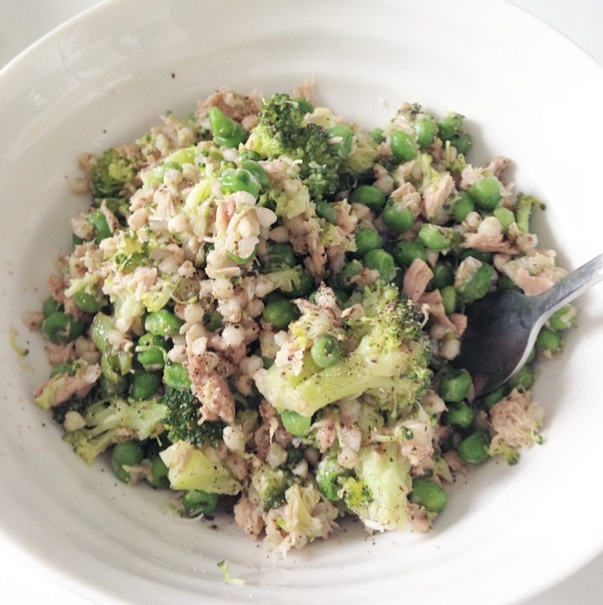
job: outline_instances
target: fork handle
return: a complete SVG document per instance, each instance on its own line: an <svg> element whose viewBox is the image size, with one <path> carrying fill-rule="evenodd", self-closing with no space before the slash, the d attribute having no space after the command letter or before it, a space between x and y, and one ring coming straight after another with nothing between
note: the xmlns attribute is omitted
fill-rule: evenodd
<svg viewBox="0 0 603 605"><path fill-rule="evenodd" d="M603 254L600 254L583 265L558 282L547 291L537 296L538 300L538 306L545 320L556 311L579 296L592 286L603 280Z"/></svg>

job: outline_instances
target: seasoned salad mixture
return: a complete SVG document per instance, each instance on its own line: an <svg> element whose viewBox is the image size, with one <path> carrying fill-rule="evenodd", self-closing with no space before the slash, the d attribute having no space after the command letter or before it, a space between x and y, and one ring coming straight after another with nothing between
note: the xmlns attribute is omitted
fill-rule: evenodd
<svg viewBox="0 0 603 605"><path fill-rule="evenodd" d="M283 552L332 535L343 516L357 517L369 530L428 530L447 503L447 486L473 466L499 455L511 464L518 462L520 449L541 442L542 409L532 399L533 359L554 356L562 346L561 332L575 323L575 309L569 306L556 313L541 332L532 359L515 377L495 392L476 398L469 372L454 366L466 326L466 307L494 289L517 288L532 296L545 290L566 273L555 266L555 252L539 248L528 219L540 201L515 189L504 177L509 160L500 156L480 168L468 162L471 139L458 112L435 118L416 104L404 104L383 128L367 129L312 103L310 86L265 98L222 89L199 103L193 115L181 120L167 113L162 124L137 140L79 160L85 176L75 184L92 202L71 221L74 249L60 258L41 312L29 314L31 326L41 329L52 370L35 394L36 404L50 411L76 453L88 464L106 455L119 481L173 491L183 516L209 515L217 506L234 512L236 526L269 548Z"/></svg>

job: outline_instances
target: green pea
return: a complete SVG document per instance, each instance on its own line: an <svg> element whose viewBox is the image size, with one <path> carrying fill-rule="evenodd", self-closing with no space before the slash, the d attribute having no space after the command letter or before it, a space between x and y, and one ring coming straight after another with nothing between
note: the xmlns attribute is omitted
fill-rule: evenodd
<svg viewBox="0 0 603 605"><path fill-rule="evenodd" d="M214 137L214 140L217 145L231 148L236 147L243 142L247 134L244 128L234 121L226 116L216 107L211 107L208 113L210 128Z"/></svg>
<svg viewBox="0 0 603 605"><path fill-rule="evenodd" d="M275 290L273 291L268 293L263 299L264 304L268 304L269 302L276 301L281 301L286 300L286 296L284 294L282 290Z"/></svg>
<svg viewBox="0 0 603 605"><path fill-rule="evenodd" d="M406 132L401 130L393 130L390 135L390 144L393 155L398 161L405 162L414 159L418 153L418 148L413 136Z"/></svg>
<svg viewBox="0 0 603 605"><path fill-rule="evenodd" d="M145 370L150 371L159 370L163 368L165 364L167 343L163 337L145 332L139 339L136 347L137 361Z"/></svg>
<svg viewBox="0 0 603 605"><path fill-rule="evenodd" d="M363 265L357 260L352 260L344 266L340 272L337 276L336 281L338 287L342 289L351 289L355 286L350 280L363 270Z"/></svg>
<svg viewBox="0 0 603 605"><path fill-rule="evenodd" d="M306 99L302 97L296 97L292 99L292 100L297 103L301 111L305 113L313 113L314 111L314 107L311 102Z"/></svg>
<svg viewBox="0 0 603 605"><path fill-rule="evenodd" d="M548 324L551 329L558 331L565 330L574 327L577 322L577 310L575 306L571 305L566 305L554 313L548 320Z"/></svg>
<svg viewBox="0 0 603 605"><path fill-rule="evenodd" d="M360 203L365 205L374 210L381 210L385 204L386 200L385 194L378 188L372 185L361 185L352 191L350 197L350 201L354 203Z"/></svg>
<svg viewBox="0 0 603 605"><path fill-rule="evenodd" d="M336 147L338 155L342 158L348 157L351 152L353 143L353 134L351 129L346 125L342 124L338 124L328 129L328 134L331 139L332 144Z"/></svg>
<svg viewBox="0 0 603 605"><path fill-rule="evenodd" d="M102 298L97 295L92 294L84 290L80 290L74 294L74 300L77 307L85 313L96 313L104 306L104 302Z"/></svg>
<svg viewBox="0 0 603 605"><path fill-rule="evenodd" d="M438 391L443 400L448 403L459 403L468 397L472 384L472 378L467 370L450 368L441 380Z"/></svg>
<svg viewBox="0 0 603 605"><path fill-rule="evenodd" d="M151 470L150 481L151 485L157 488L166 489L170 487L170 482L168 476L169 470L159 455L151 459Z"/></svg>
<svg viewBox="0 0 603 605"><path fill-rule="evenodd" d="M292 244L288 242L282 243L271 243L268 249L267 260L266 265L267 263L268 268L273 269L285 266L294 267L297 263L297 261Z"/></svg>
<svg viewBox="0 0 603 605"><path fill-rule="evenodd" d="M464 429L468 428L473 422L475 415L473 409L464 401L459 403L451 404L444 416L446 424L457 426Z"/></svg>
<svg viewBox="0 0 603 605"><path fill-rule="evenodd" d="M96 210L91 213L88 217L87 220L92 226L94 240L98 245L102 240L112 236L112 233L110 229L106 218L102 211Z"/></svg>
<svg viewBox="0 0 603 605"><path fill-rule="evenodd" d="M340 307L343 307L350 297L350 293L346 291L341 289L335 288L333 291L335 295L337 302Z"/></svg>
<svg viewBox="0 0 603 605"><path fill-rule="evenodd" d="M446 491L434 481L427 478L420 477L413 480L412 485L412 490L410 496L411 501L422 506L430 512L437 513L441 512L447 504L448 499Z"/></svg>
<svg viewBox="0 0 603 605"><path fill-rule="evenodd" d="M473 198L477 206L483 210L492 210L498 206L501 200L501 192L502 186L499 180L493 176L486 176L469 187L469 193Z"/></svg>
<svg viewBox="0 0 603 605"><path fill-rule="evenodd" d="M450 144L456 148L457 152L464 155L468 153L468 152L472 146L472 139L470 135L464 132L460 133L454 133L449 140Z"/></svg>
<svg viewBox="0 0 603 605"><path fill-rule="evenodd" d="M483 462L489 458L488 449L488 440L485 434L481 432L475 432L470 435L461 441L458 446L458 452L463 460L471 464L478 464Z"/></svg>
<svg viewBox="0 0 603 605"><path fill-rule="evenodd" d="M317 338L312 345L310 351L312 359L319 368L327 368L339 362L343 354L343 349L341 343L335 336L328 334L324 334Z"/></svg>
<svg viewBox="0 0 603 605"><path fill-rule="evenodd" d="M245 159L240 162L241 167L252 175L260 186L262 188L266 189L270 187L271 183L270 177L264 169L258 162L251 159Z"/></svg>
<svg viewBox="0 0 603 605"><path fill-rule="evenodd" d="M446 315L450 315L456 311L456 302L457 304L456 295L456 290L454 286L450 285L451 286L446 286L440 290L445 311Z"/></svg>
<svg viewBox="0 0 603 605"><path fill-rule="evenodd" d="M381 247L383 243L381 237L377 231L371 228L365 227L358 229L355 235L356 250L355 255L361 257L365 255L370 251Z"/></svg>
<svg viewBox="0 0 603 605"><path fill-rule="evenodd" d="M510 209L500 206L493 210L493 215L500 223L504 232L506 233L511 225L515 222L515 215Z"/></svg>
<svg viewBox="0 0 603 605"><path fill-rule="evenodd" d="M498 277L497 286L498 290L513 290L519 292L524 292L508 275L503 274Z"/></svg>
<svg viewBox="0 0 603 605"><path fill-rule="evenodd" d="M183 324L183 321L174 314L166 309L159 309L161 310L149 314L145 321L145 329L152 334L162 336L173 336L178 334L180 328Z"/></svg>
<svg viewBox="0 0 603 605"><path fill-rule="evenodd" d="M494 276L494 269L489 265L482 263L481 265L465 283L458 286L457 290L460 296L466 301L472 301L480 299L487 294L490 289Z"/></svg>
<svg viewBox="0 0 603 605"><path fill-rule="evenodd" d="M296 412L291 410L285 410L280 415L283 426L288 432L295 436L302 437L308 433L312 423L312 418L310 417L303 416Z"/></svg>
<svg viewBox="0 0 603 605"><path fill-rule="evenodd" d="M394 247L392 251L392 256L398 265L404 268L408 268L416 258L427 262L427 253L425 245L418 241L399 241Z"/></svg>
<svg viewBox="0 0 603 605"><path fill-rule="evenodd" d="M263 368L266 369L268 369L274 365L274 363L275 359L273 358L262 357Z"/></svg>
<svg viewBox="0 0 603 605"><path fill-rule="evenodd" d="M44 301L42 306L42 310L44 317L47 317L53 313L62 310L62 305L52 297L48 296Z"/></svg>
<svg viewBox="0 0 603 605"><path fill-rule="evenodd" d="M115 384L119 383L125 375L131 371L132 367L132 353L127 351L121 350L114 352L110 346L104 350L101 357L101 368L104 376L111 382Z"/></svg>
<svg viewBox="0 0 603 605"><path fill-rule="evenodd" d="M452 112L447 114L438 124L438 132L442 140L449 140L461 129L464 117L460 114Z"/></svg>
<svg viewBox="0 0 603 605"><path fill-rule="evenodd" d="M229 170L224 172L220 178L220 188L222 193L227 195L240 191L244 191L249 193L256 197L259 195L260 189L260 185L254 176L249 171L242 169L237 170Z"/></svg>
<svg viewBox="0 0 603 605"><path fill-rule="evenodd" d="M314 278L310 274L303 270L300 274L299 286L295 287L295 286L290 290L284 293L286 297L291 298L298 298L307 296L312 290L315 286Z"/></svg>
<svg viewBox="0 0 603 605"><path fill-rule="evenodd" d="M559 352L562 346L561 339L558 333L548 328L542 328L537 337L536 342L536 346L552 354Z"/></svg>
<svg viewBox="0 0 603 605"><path fill-rule="evenodd" d="M136 400L146 400L151 398L156 392L162 381L162 374L158 372L152 372L144 370L143 371L135 372L132 379L131 390L131 396Z"/></svg>
<svg viewBox="0 0 603 605"><path fill-rule="evenodd" d="M256 162L260 161L262 158L260 154L255 151L247 149L244 149L240 151L239 156L241 160L241 161L246 160L252 160Z"/></svg>
<svg viewBox="0 0 603 605"><path fill-rule="evenodd" d="M428 115L421 115L415 120L414 125L415 132L418 145L424 148L430 146L433 142L437 133L438 127L433 117Z"/></svg>
<svg viewBox="0 0 603 605"><path fill-rule="evenodd" d="M452 241L450 237L444 233L442 231L437 225L429 224L424 224L418 232L418 239L429 249L439 251L447 250L451 247Z"/></svg>
<svg viewBox="0 0 603 605"><path fill-rule="evenodd" d="M454 270L450 263L446 262L437 262L433 269L434 276L428 284L429 290L442 289L453 284L454 280Z"/></svg>
<svg viewBox="0 0 603 605"><path fill-rule="evenodd" d="M390 205L386 205L381 215L383 222L388 229L400 233L410 230L414 223L414 217L412 211L407 207L392 204Z"/></svg>
<svg viewBox="0 0 603 605"><path fill-rule="evenodd" d="M467 215L475 209L475 203L473 199L470 194L466 191L459 192L459 196L454 205L453 210L453 214L455 222L462 223L466 219Z"/></svg>
<svg viewBox="0 0 603 605"><path fill-rule="evenodd" d="M287 300L276 300L268 303L263 310L262 316L265 321L278 329L284 329L299 316L298 308L291 302Z"/></svg>
<svg viewBox="0 0 603 605"><path fill-rule="evenodd" d="M42 330L45 336L52 342L60 344L64 344L74 340L83 334L84 330L83 324L77 320L72 315L59 311L55 311L45 318L42 324Z"/></svg>
<svg viewBox="0 0 603 605"><path fill-rule="evenodd" d="M316 204L316 212L319 217L325 219L329 223L333 225L337 224L338 215L337 211L335 207L329 203L323 200L319 200Z"/></svg>
<svg viewBox="0 0 603 605"><path fill-rule="evenodd" d="M508 380L506 384L510 388L517 388L526 390L530 389L533 385L535 379L534 372L530 365L526 363L515 375Z"/></svg>
<svg viewBox="0 0 603 605"><path fill-rule="evenodd" d="M109 378L104 374L101 374L98 383L101 398L127 397L129 390L130 382L129 375L122 377L118 376L113 372L115 381Z"/></svg>
<svg viewBox="0 0 603 605"><path fill-rule="evenodd" d="M375 143L379 144L384 143L386 139L383 128L376 127L376 128L371 129L368 133L370 137Z"/></svg>
<svg viewBox="0 0 603 605"><path fill-rule="evenodd" d="M187 370L183 364L176 362L171 362L166 364L163 371L163 382L168 386L180 390L190 389L191 383L189 375Z"/></svg>
<svg viewBox="0 0 603 605"><path fill-rule="evenodd" d="M221 313L215 311L208 314L205 318L205 326L208 331L213 332L219 329L223 326L223 317Z"/></svg>
<svg viewBox="0 0 603 605"><path fill-rule="evenodd" d="M461 250L458 256L459 261L462 261L469 257L475 258L483 263L490 264L492 263L493 256L492 252L483 251L470 248L466 248Z"/></svg>
<svg viewBox="0 0 603 605"><path fill-rule="evenodd" d="M144 454L143 449L140 443L136 441L127 441L129 442L120 443L114 446L111 455L111 467L116 477L121 481L128 483L131 478L129 471L124 468L125 466L132 467L140 466L144 458Z"/></svg>
<svg viewBox="0 0 603 605"><path fill-rule="evenodd" d="M188 516L192 517L204 514L210 514L215 510L219 502L219 495L198 490L190 490L185 493L182 500L184 510Z"/></svg>
<svg viewBox="0 0 603 605"><path fill-rule="evenodd" d="M484 410L489 411L497 403L502 399L505 393L505 387L501 386L494 391L483 396L480 401L480 405Z"/></svg>
<svg viewBox="0 0 603 605"><path fill-rule="evenodd" d="M363 259L363 263L367 268L377 270L382 281L388 283L392 281L396 274L396 266L393 256L384 250L376 249L368 252Z"/></svg>

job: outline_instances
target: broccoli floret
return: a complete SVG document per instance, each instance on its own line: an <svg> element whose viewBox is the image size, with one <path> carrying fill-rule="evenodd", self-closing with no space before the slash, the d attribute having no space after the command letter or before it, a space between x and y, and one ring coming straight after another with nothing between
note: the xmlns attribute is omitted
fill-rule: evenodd
<svg viewBox="0 0 603 605"><path fill-rule="evenodd" d="M95 198L120 198L122 190L127 183L134 179L136 172L132 161L120 154L118 150L114 148L110 148L103 152L101 156L97 158L92 175L92 193Z"/></svg>
<svg viewBox="0 0 603 605"><path fill-rule="evenodd" d="M179 389L171 387L167 387L161 402L167 407L163 422L167 430L169 439L173 442L180 441L186 441L194 445L202 445L206 443L215 448L221 442L224 425L221 421L207 421L201 422L200 409L200 402L189 389Z"/></svg>
<svg viewBox="0 0 603 605"><path fill-rule="evenodd" d="M256 387L277 411L292 410L304 416L310 416L323 407L340 399L365 395L379 402L379 408L395 411L403 406L412 404L425 393L430 383L431 372L428 367L430 359L428 338L422 329L421 317L412 301L398 292L397 286L379 284L360 293L360 299L351 298L349 302L362 304L365 313L348 320L343 347L347 352L339 362L324 369L318 368L307 352L300 373L296 375L291 367L273 366L256 374ZM289 329L298 339L304 350L311 346L310 338L303 334L297 335L298 323L293 321Z"/></svg>
<svg viewBox="0 0 603 605"><path fill-rule="evenodd" d="M253 486L264 505L265 510L279 507L286 501L285 493L294 482L293 476L290 472L280 469L273 469L267 465L261 465L253 471L251 480Z"/></svg>
<svg viewBox="0 0 603 605"><path fill-rule="evenodd" d="M176 490L199 490L211 494L223 494L234 495L240 492L242 488L241 483L234 478L224 463L220 460L216 451L210 447L198 448L184 441L178 441L159 454L168 469L168 477L171 489Z"/></svg>
<svg viewBox="0 0 603 605"><path fill-rule="evenodd" d="M132 439L143 441L158 435L163 431L162 421L167 410L164 405L155 400L141 401L129 401L122 399L114 399L109 401L99 401L91 405L83 416L86 424L83 428L65 432L63 439L72 445L74 451L90 464L112 444Z"/></svg>
<svg viewBox="0 0 603 605"><path fill-rule="evenodd" d="M378 145L372 137L366 132L359 129L355 129L352 149L350 154L343 161L341 167L343 173L342 177L350 187L354 187L359 183L368 182L373 175L373 170L378 158Z"/></svg>
<svg viewBox="0 0 603 605"><path fill-rule="evenodd" d="M312 199L317 200L335 194L339 185L339 170L342 160L335 145L331 144L331 137L327 130L319 125L304 121L305 113L296 101L286 94L276 94L264 101L257 126L253 128L246 144L247 148L258 153L263 159L271 159L284 155L296 160L301 160L300 169L300 178L308 188Z"/></svg>
<svg viewBox="0 0 603 605"><path fill-rule="evenodd" d="M400 454L397 444L391 443L384 446L371 446L360 449L358 464L354 468L355 475L346 479L339 493L350 511L357 515L368 528L380 530L406 529L408 521L408 494L411 490L410 463Z"/></svg>

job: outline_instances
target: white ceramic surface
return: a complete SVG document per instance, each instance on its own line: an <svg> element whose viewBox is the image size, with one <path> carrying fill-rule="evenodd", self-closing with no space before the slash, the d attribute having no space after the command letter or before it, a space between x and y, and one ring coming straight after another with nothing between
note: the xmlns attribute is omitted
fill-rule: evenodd
<svg viewBox="0 0 603 605"><path fill-rule="evenodd" d="M597 224L602 214L596 204L597 145L602 127L594 122L590 130L573 127L572 109L594 116L603 99L603 75L598 67L559 35L507 4L469 0L447 2L307 2L302 15L296 2L266 0L259 6L241 1L193 3L163 0L113 1L46 38L0 74L0 105L6 121L0 133L0 190L6 214L1 245L3 334L18 326L20 342L31 341L17 319L43 296L43 283L59 245L67 243L66 221L80 202L68 193L66 177L75 173L74 158L81 149L97 150L140 134L166 108L185 113L192 108L194 99L225 83L243 90L256 86L264 92L289 88L315 74L321 99L343 112L376 124L388 118L402 100L419 101L433 111L459 110L467 115L476 138L478 158L501 152L517 161L514 177L522 188L539 193L550 204L541 226L544 241L562 249L561 261L572 268L597 252ZM0 523L8 534L49 564L75 589L101 603L142 602L202 602L326 603L339 598L352 603L414 601L427 605L461 597L464 603L508 604L540 591L582 566L603 547L603 521L589 517L588 528L577 527L574 511L596 490L585 486L597 470L597 430L603 415L592 403L601 397L596 363L603 333L592 293L583 299L581 328L571 335L567 353L543 372L537 394L549 411L545 445L525 455L520 466L488 465L458 489L436 530L428 536L388 535L367 539L357 532L276 562L222 522L218 531L172 517L161 495L119 486L100 468L86 469L58 439L58 433L30 403L27 396L44 372L39 353L19 360L4 341L1 351L4 406L0 410L3 499L0 503ZM225 585L215 563L228 558L233 574L248 580L244 587Z"/></svg>

